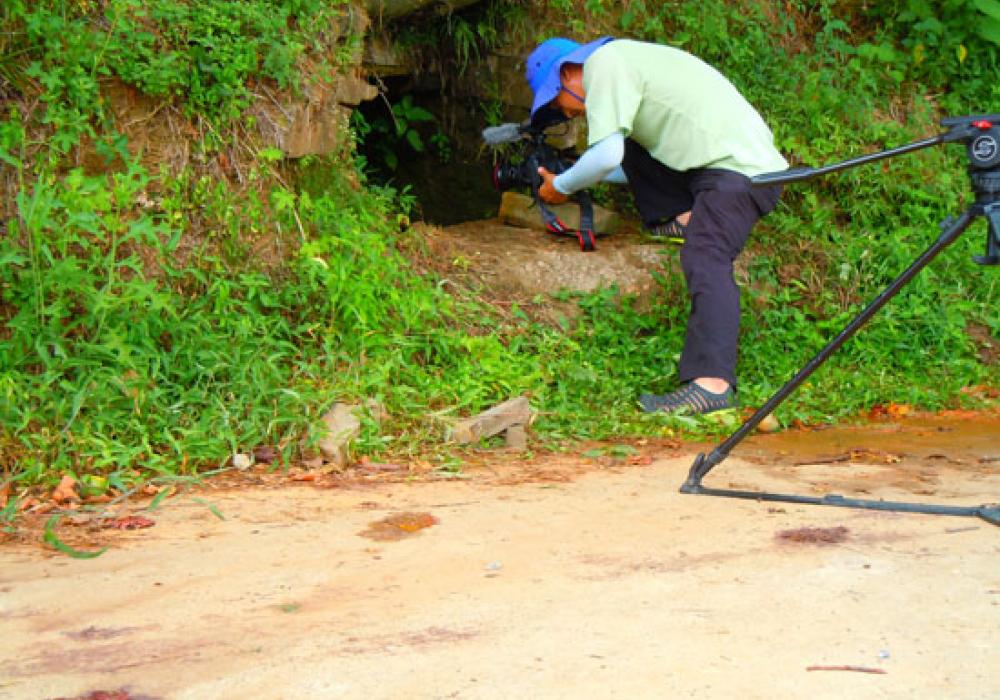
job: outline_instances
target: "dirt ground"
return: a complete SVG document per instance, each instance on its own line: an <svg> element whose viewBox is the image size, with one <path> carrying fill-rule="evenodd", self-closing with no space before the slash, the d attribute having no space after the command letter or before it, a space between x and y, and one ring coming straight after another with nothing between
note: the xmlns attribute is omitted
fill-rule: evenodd
<svg viewBox="0 0 1000 700"><path fill-rule="evenodd" d="M597 238L596 250L583 253L575 237L551 235L542 230L506 225L497 220L480 220L442 228L418 224L427 246L426 265L435 269L436 273L457 287L473 290L500 311L515 304L535 319L550 322L578 315L580 306L572 299L559 301L558 292L568 290L585 293L615 284L619 293L635 297L637 308L646 309L662 292L655 278L656 274L680 273L677 247L644 240L633 222L623 224L618 232ZM737 275L744 274L741 264L737 266Z"/></svg>
<svg viewBox="0 0 1000 700"><path fill-rule="evenodd" d="M1000 677L1000 528L978 518L903 514L678 494L695 453L711 446L639 440L628 449L535 455L483 451L458 478L408 477L373 468L348 480L291 481L258 473L213 481L145 513L156 525L127 532L104 530L76 537L74 546L111 546L102 556L84 561L55 553L36 539L0 547L0 698L732 698L997 698ZM976 505L1000 500L1000 413L918 418L857 428L794 430L752 437L706 478L706 485L813 495L834 491L861 497Z"/></svg>

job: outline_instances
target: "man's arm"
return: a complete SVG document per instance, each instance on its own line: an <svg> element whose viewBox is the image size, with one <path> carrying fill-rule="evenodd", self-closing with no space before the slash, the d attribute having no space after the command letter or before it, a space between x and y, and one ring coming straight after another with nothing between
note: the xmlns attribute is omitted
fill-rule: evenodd
<svg viewBox="0 0 1000 700"><path fill-rule="evenodd" d="M566 195L588 188L602 181L624 182L624 173L619 169L624 155L624 136L618 131L603 139L586 150L573 166L555 178L553 184L557 191Z"/></svg>
<svg viewBox="0 0 1000 700"><path fill-rule="evenodd" d="M565 202L569 194L584 189L602 181L612 182L622 184L628 182L620 165L624 155L624 137L620 132L609 136L590 147L571 168L557 176L543 168L538 168L543 181L539 189L539 195L542 200L550 204L557 204Z"/></svg>

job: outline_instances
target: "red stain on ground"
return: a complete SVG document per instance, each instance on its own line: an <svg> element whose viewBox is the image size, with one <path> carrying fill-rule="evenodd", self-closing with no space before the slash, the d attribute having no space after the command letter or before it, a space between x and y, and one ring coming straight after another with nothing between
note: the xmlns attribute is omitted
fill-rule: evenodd
<svg viewBox="0 0 1000 700"><path fill-rule="evenodd" d="M128 634L139 629L136 627L114 628L100 628L92 626L80 630L63 632L63 635L73 639L84 640L100 640L109 639Z"/></svg>
<svg viewBox="0 0 1000 700"><path fill-rule="evenodd" d="M845 541L849 532L849 528L842 526L830 528L814 528L808 527L779 531L775 536L778 541L809 544L837 544Z"/></svg>
<svg viewBox="0 0 1000 700"><path fill-rule="evenodd" d="M367 529L359 533L361 536L380 541L394 541L415 535L420 531L439 523L438 519L429 513L417 512L405 512L391 515L381 520L371 523Z"/></svg>

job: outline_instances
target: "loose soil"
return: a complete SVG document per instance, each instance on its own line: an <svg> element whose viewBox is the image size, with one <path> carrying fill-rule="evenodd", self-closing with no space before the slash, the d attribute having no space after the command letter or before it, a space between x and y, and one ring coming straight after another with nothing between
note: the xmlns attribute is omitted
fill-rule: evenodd
<svg viewBox="0 0 1000 700"><path fill-rule="evenodd" d="M1000 529L981 519L893 513L682 495L677 490L701 445L640 439L629 456L589 458L593 444L562 454L471 453L461 478L367 463L343 475L254 471L218 478L142 513L156 524L135 530L59 525L59 537L79 548L111 547L99 558L81 561L53 552L35 536L0 548L0 698L555 698L774 697L995 698L1000 672ZM1000 499L1000 413L918 417L860 427L800 430L751 437L705 479L708 485L819 495L833 490L862 497L976 505Z"/></svg>
<svg viewBox="0 0 1000 700"><path fill-rule="evenodd" d="M637 308L646 309L663 294L655 275L680 274L677 247L643 240L635 222L625 222L618 232L597 238L595 251L583 253L575 237L555 235L540 230L507 225L494 219L469 222L442 228L420 224L416 227L426 242L427 254L422 262L456 287L468 289L500 310L516 305L538 320L553 322L578 315L580 310L575 298L561 301L551 296L563 291L586 293L614 285L620 294L634 297Z"/></svg>

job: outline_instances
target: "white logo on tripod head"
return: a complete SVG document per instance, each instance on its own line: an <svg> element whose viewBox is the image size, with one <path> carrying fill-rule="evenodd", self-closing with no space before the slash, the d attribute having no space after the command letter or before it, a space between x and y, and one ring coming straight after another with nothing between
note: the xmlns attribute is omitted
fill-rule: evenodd
<svg viewBox="0 0 1000 700"><path fill-rule="evenodd" d="M992 134L985 134L976 138L971 145L970 152L973 157L984 162L988 162L996 158L1000 145Z"/></svg>

